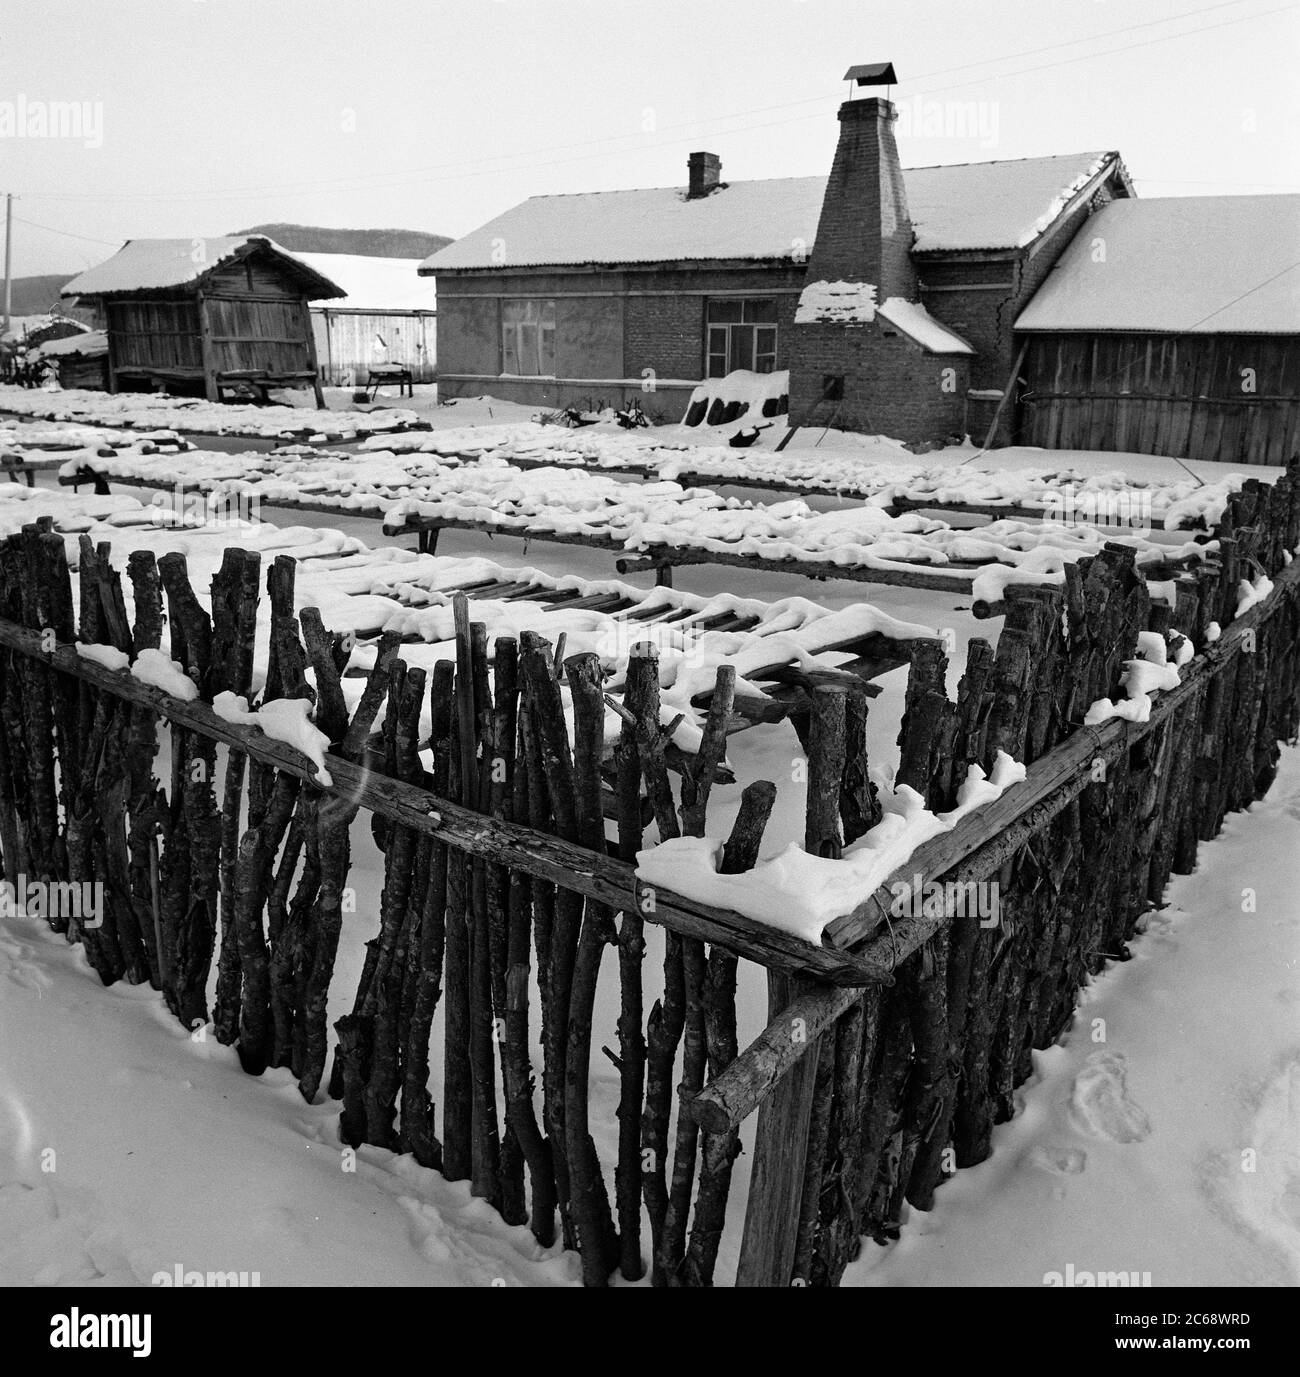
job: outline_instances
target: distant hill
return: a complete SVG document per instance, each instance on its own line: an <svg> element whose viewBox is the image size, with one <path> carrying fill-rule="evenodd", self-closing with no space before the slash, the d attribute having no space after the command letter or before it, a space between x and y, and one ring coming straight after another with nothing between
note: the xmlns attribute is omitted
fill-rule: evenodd
<svg viewBox="0 0 1300 1377"><path fill-rule="evenodd" d="M67 303L60 303L59 294L64 285L76 274L56 274L13 278L12 286L12 315L34 315L46 312L55 306L67 311Z"/></svg>
<svg viewBox="0 0 1300 1377"><path fill-rule="evenodd" d="M232 232L238 234L265 234L291 252L318 253L341 253L377 257L413 259L426 257L452 242L451 238L434 234L400 229L342 229L278 222L265 224Z"/></svg>

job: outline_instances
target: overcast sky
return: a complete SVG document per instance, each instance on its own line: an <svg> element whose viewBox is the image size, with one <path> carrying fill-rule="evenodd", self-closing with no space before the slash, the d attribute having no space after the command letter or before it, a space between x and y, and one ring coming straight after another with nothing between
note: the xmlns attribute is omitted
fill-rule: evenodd
<svg viewBox="0 0 1300 1377"><path fill-rule="evenodd" d="M899 74L900 145L905 166L1119 148L1143 196L1300 191L1300 3L1274 0L686 0L127 0L5 0L0 8L0 191L15 191L14 275L77 269L101 260L126 237L211 235L277 219L346 227L404 227L458 236L533 193L683 184L689 150L718 152L727 180L826 173L834 147L843 71L852 62L892 59ZM41 103L84 102L80 137L37 138Z"/></svg>

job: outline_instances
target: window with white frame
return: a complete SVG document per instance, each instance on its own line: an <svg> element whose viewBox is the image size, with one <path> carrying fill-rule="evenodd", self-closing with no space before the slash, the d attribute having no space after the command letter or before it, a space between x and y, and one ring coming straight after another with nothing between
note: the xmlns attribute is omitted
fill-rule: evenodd
<svg viewBox="0 0 1300 1377"><path fill-rule="evenodd" d="M706 352L707 377L721 377L738 369L770 374L776 367L777 335L777 304L773 298L719 298L709 298L707 305Z"/></svg>
<svg viewBox="0 0 1300 1377"><path fill-rule="evenodd" d="M555 301L551 299L513 299L502 302L502 374L532 376L555 376Z"/></svg>

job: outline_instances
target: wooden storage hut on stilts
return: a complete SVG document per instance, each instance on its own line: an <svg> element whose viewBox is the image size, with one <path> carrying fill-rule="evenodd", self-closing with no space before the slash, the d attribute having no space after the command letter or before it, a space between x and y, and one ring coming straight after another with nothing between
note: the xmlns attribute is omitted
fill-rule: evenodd
<svg viewBox="0 0 1300 1377"><path fill-rule="evenodd" d="M158 389L202 395L215 403L227 391L264 393L268 387L312 386L319 407L324 405L309 308L311 301L343 297L343 289L263 235L244 235L212 238L130 240L110 259L69 282L62 295L100 304L106 316L109 391Z"/></svg>

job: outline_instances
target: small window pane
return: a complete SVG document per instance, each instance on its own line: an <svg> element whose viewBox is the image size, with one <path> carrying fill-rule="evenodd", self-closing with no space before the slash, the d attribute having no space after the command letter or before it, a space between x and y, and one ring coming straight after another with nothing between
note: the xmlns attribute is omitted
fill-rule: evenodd
<svg viewBox="0 0 1300 1377"><path fill-rule="evenodd" d="M752 329L736 328L731 331L730 367L733 371L739 369L752 370L754 365L754 333Z"/></svg>
<svg viewBox="0 0 1300 1377"><path fill-rule="evenodd" d="M551 299L517 299L502 302L502 369L504 373L528 376L555 375L555 302Z"/></svg>
<svg viewBox="0 0 1300 1377"><path fill-rule="evenodd" d="M743 319L747 322L775 322L777 318L776 303L774 299L756 299L743 302L744 310Z"/></svg>
<svg viewBox="0 0 1300 1377"><path fill-rule="evenodd" d="M740 322L742 318L742 301L734 299L710 299L708 305L708 321L713 322Z"/></svg>
<svg viewBox="0 0 1300 1377"><path fill-rule="evenodd" d="M762 373L769 373L775 370L776 354L776 327L760 327L756 332L756 344L755 371Z"/></svg>

